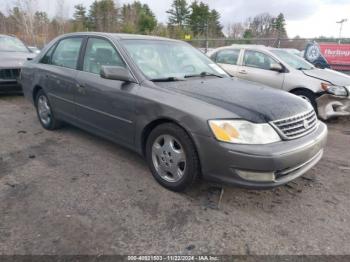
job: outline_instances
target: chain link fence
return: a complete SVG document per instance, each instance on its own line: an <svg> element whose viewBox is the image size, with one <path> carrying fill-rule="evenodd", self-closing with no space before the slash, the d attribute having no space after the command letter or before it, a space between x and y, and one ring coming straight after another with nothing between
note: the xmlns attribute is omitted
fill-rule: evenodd
<svg viewBox="0 0 350 262"><path fill-rule="evenodd" d="M225 38L223 39L196 39L188 40L187 42L193 45L193 46L202 50L205 52L208 50L224 46L228 46L234 44L247 44L262 45L281 48L290 48L297 49L301 51L305 49L306 45L311 41L315 41L319 43L335 43L350 44L350 38L340 38L342 39L336 38L285 38L281 39L271 38L262 38L240 39L233 39Z"/></svg>

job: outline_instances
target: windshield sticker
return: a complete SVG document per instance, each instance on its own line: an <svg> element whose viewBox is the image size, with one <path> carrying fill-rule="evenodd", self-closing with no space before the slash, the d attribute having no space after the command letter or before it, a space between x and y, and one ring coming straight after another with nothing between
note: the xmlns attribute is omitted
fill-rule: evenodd
<svg viewBox="0 0 350 262"><path fill-rule="evenodd" d="M224 70L221 69L218 65L214 64L209 64L210 67L220 74L226 74Z"/></svg>

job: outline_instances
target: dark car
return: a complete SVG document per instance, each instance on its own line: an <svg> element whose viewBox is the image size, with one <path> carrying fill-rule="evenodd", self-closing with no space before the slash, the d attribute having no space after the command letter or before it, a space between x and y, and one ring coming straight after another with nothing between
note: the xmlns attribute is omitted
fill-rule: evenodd
<svg viewBox="0 0 350 262"><path fill-rule="evenodd" d="M54 40L31 62L26 63L21 75L25 96L34 103L40 121L43 127L50 130L60 127L62 122L66 122L125 146L145 156L153 175L158 182L169 189L177 191L183 190L199 177L252 188L268 188L284 184L305 173L321 159L327 135L327 126L318 120L311 105L300 98L282 91L258 84L230 77L206 56L188 44L180 41L156 37L120 34L90 33L76 33L62 36Z"/></svg>
<svg viewBox="0 0 350 262"><path fill-rule="evenodd" d="M14 93L21 92L21 87L17 81L20 74L20 70L27 58L33 58L35 55L26 47L24 43L17 38L13 36L4 35L0 35L0 93Z"/></svg>

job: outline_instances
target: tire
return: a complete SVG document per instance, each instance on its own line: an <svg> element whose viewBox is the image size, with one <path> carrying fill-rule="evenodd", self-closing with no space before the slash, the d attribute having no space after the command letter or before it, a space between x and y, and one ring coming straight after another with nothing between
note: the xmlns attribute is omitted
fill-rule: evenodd
<svg viewBox="0 0 350 262"><path fill-rule="evenodd" d="M36 96L35 103L37 114L39 121L44 128L48 130L54 130L59 128L62 126L62 122L55 117L52 110L49 100L47 96L43 90L39 90Z"/></svg>
<svg viewBox="0 0 350 262"><path fill-rule="evenodd" d="M159 184L170 190L180 192L191 186L200 175L200 164L197 152L194 143L184 129L173 123L165 123L154 128L148 137L146 145L146 159L152 174Z"/></svg>
<svg viewBox="0 0 350 262"><path fill-rule="evenodd" d="M304 90L297 90L292 93L304 99L310 103L313 107L316 113L318 112L317 109L316 97L314 93L312 91Z"/></svg>

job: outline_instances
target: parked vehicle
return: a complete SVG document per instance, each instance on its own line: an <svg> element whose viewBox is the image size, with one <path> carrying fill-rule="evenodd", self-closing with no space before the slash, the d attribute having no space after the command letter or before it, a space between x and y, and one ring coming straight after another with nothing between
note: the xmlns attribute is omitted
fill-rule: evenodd
<svg viewBox="0 0 350 262"><path fill-rule="evenodd" d="M28 48L32 53L39 54L40 53L40 49L38 47L34 46L28 46Z"/></svg>
<svg viewBox="0 0 350 262"><path fill-rule="evenodd" d="M162 185L174 191L184 190L197 178L201 176L207 179L254 188L269 188L284 184L305 173L321 159L326 139L327 129L326 125L319 122L311 105L304 100L282 91L230 77L206 56L188 44L180 41L157 37L121 34L93 33L76 33L62 36L51 42L33 62L27 63L23 69L21 79L26 97L35 104L40 123L45 129L54 130L64 121L123 145L145 156L154 177Z"/></svg>
<svg viewBox="0 0 350 262"><path fill-rule="evenodd" d="M208 54L212 60L219 64L220 66L233 76L267 85L275 88L284 90L299 96L311 103L320 118L325 120L333 117L350 115L350 76L334 71L318 69L300 57L294 55L284 50L264 46L246 45L234 45L220 48Z"/></svg>
<svg viewBox="0 0 350 262"><path fill-rule="evenodd" d="M21 87L18 82L18 78L20 74L21 67L28 58L34 57L30 50L17 38L13 36L0 35L0 93L14 93L21 92Z"/></svg>

